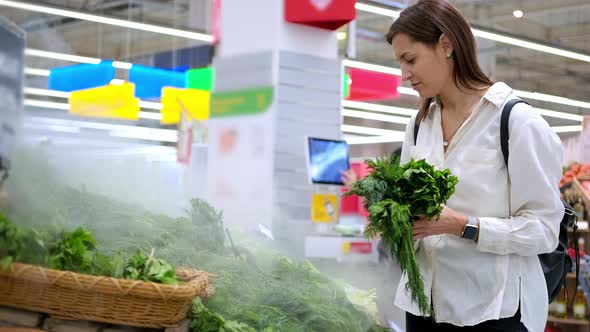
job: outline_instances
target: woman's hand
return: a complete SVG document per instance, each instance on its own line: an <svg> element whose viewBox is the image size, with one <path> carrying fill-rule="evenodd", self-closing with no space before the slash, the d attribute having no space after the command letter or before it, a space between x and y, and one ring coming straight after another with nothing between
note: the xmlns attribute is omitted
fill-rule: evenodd
<svg viewBox="0 0 590 332"><path fill-rule="evenodd" d="M358 177L356 173L351 169L350 169L346 171L341 171L342 179L342 181L347 189L350 189L354 183L358 181Z"/></svg>
<svg viewBox="0 0 590 332"><path fill-rule="evenodd" d="M467 216L457 212L444 205L439 220L434 219L430 220L421 219L413 222L413 240L418 240L432 235L447 234L452 234L461 237L463 231L468 222Z"/></svg>

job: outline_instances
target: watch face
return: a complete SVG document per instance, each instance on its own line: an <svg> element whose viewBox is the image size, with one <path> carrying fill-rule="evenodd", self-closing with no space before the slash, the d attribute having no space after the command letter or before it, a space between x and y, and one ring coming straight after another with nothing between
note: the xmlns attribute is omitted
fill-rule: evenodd
<svg viewBox="0 0 590 332"><path fill-rule="evenodd" d="M475 239L475 237L477 233L478 228L471 225L467 225L465 229L463 234L463 238L467 239L471 239L471 240Z"/></svg>

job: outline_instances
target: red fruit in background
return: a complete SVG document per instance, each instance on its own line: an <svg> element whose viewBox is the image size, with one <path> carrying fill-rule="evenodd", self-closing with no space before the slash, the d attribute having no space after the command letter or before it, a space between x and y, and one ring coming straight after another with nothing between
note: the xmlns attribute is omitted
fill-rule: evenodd
<svg viewBox="0 0 590 332"><path fill-rule="evenodd" d="M576 173L578 173L581 168L581 165L576 163L575 163L571 165L569 169L570 170Z"/></svg>

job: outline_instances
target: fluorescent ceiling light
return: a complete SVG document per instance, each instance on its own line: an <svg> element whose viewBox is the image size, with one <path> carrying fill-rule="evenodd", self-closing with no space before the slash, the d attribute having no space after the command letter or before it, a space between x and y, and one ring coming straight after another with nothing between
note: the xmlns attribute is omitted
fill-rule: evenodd
<svg viewBox="0 0 590 332"><path fill-rule="evenodd" d="M162 114L160 113L150 112L140 111L139 113L139 117L145 119L158 120L158 121L162 119Z"/></svg>
<svg viewBox="0 0 590 332"><path fill-rule="evenodd" d="M378 72L401 76L401 70L397 68L390 67L378 65L357 61L350 60L345 58L342 62L344 66L352 68L356 68L361 69Z"/></svg>
<svg viewBox="0 0 590 332"><path fill-rule="evenodd" d="M97 151L93 152L93 155L108 156L106 157L115 156L137 156L153 154L158 155L164 154L168 155L172 154L176 157L176 148L169 146L139 146L135 145L125 148L115 148L115 150L103 150L100 152ZM80 151L83 153L85 151Z"/></svg>
<svg viewBox="0 0 590 332"><path fill-rule="evenodd" d="M40 57L79 63L98 64L102 62L102 60L97 58L87 57L68 54L53 52L46 51L35 49L31 49L27 48L25 51L25 55L29 56ZM130 70L134 65L131 63L117 61L113 61L111 65L115 68ZM27 70L37 72L43 76L49 76L50 71L49 70L26 68L24 69L26 74Z"/></svg>
<svg viewBox="0 0 590 332"><path fill-rule="evenodd" d="M541 100L542 101L560 103L565 105L590 108L590 103L582 102L560 97L536 93L525 92L525 91L514 90L517 95L524 98ZM534 107L534 110L538 112L543 116L548 117L558 118L576 121L583 121L583 116L566 112L562 112L550 110ZM398 92L402 94L413 95L419 96L417 92L410 88L402 87L398 87Z"/></svg>
<svg viewBox="0 0 590 332"><path fill-rule="evenodd" d="M572 126L557 126L551 127L554 131L554 132L558 133L575 132L579 132L583 129L581 125L576 125Z"/></svg>
<svg viewBox="0 0 590 332"><path fill-rule="evenodd" d="M417 112L416 110L382 105L371 103L365 103L343 100L343 106L365 110L389 113L395 114L412 115ZM538 108L534 107L533 109L543 116L563 119L575 121L582 121L584 117L581 115ZM358 112L356 116L346 114L344 109L341 113L345 116L349 116L377 120L379 115L367 115L371 113L361 112L367 114L361 116ZM388 120L380 120L387 122L396 122L392 117ZM406 94L406 90L401 90L398 87L398 92Z"/></svg>
<svg viewBox="0 0 590 332"><path fill-rule="evenodd" d="M55 15L77 19L123 27L133 29L157 33L197 40L205 41L209 43L213 41L213 36L206 34L190 31L137 22L85 13L77 11L57 8L49 6L30 3L20 1L4 0L0 0L0 6L3 6L41 13Z"/></svg>
<svg viewBox="0 0 590 332"><path fill-rule="evenodd" d="M25 55L30 56L46 58L80 63L97 64L101 63L101 59L81 56L59 53L27 48L25 51Z"/></svg>
<svg viewBox="0 0 590 332"><path fill-rule="evenodd" d="M126 129L119 129L113 130L108 134L113 137L118 137L136 139L152 140L157 141L169 142L173 143L177 142L178 135L176 130L162 129L157 129L141 127L131 127Z"/></svg>
<svg viewBox="0 0 590 332"><path fill-rule="evenodd" d="M130 69L133 67L133 64L131 63L117 61L113 61L112 64L113 67L116 68L129 70Z"/></svg>
<svg viewBox="0 0 590 332"><path fill-rule="evenodd" d="M402 115L412 116L417 113L417 110L406 108L397 107L377 104L371 103L343 100L342 105L343 107L359 109L372 111L377 112L393 114Z"/></svg>
<svg viewBox="0 0 590 332"><path fill-rule="evenodd" d="M172 129L165 129L141 127L135 126L112 124L87 121L69 120L40 117L27 117L28 120L45 125L57 125L108 131L110 136L119 137L141 139L171 142L176 142L177 138L177 131Z"/></svg>
<svg viewBox="0 0 590 332"><path fill-rule="evenodd" d="M65 103L50 102L46 101L30 99L25 99L23 104L27 106L45 108L63 110L69 110L69 104ZM57 91L40 89L29 88L25 88L25 93L37 95L53 96L50 93L56 93L55 97L59 97L68 98L69 93ZM162 114L160 113L148 112L140 111L138 115L139 118L156 120L162 120ZM39 93L35 93L34 94L35 90L40 90ZM68 96L64 96L67 94Z"/></svg>
<svg viewBox="0 0 590 332"><path fill-rule="evenodd" d="M513 11L513 13L514 17L518 18L522 18L524 14L522 10L517 10Z"/></svg>
<svg viewBox="0 0 590 332"><path fill-rule="evenodd" d="M163 107L162 103L143 101L139 101L139 104L140 108L157 110L161 110Z"/></svg>
<svg viewBox="0 0 590 332"><path fill-rule="evenodd" d="M112 79L110 82L111 85L122 85L124 82L125 84L125 80L119 79Z"/></svg>
<svg viewBox="0 0 590 332"><path fill-rule="evenodd" d="M27 75L36 76L40 76L49 77L50 75L50 70L41 69L35 68L25 67L24 70L24 74Z"/></svg>
<svg viewBox="0 0 590 332"><path fill-rule="evenodd" d="M399 18L399 11L391 10L380 7L370 5L362 3L357 2L355 5L355 9L359 10L376 14L391 17L395 19Z"/></svg>
<svg viewBox="0 0 590 332"><path fill-rule="evenodd" d="M74 133L80 133L80 128L76 127L69 126L55 125L47 125L35 123L29 123L25 122L23 125L25 129L42 130L48 130L61 132Z"/></svg>
<svg viewBox="0 0 590 332"><path fill-rule="evenodd" d="M382 136L360 137L346 137L345 139L347 143L351 145L368 144L388 143L397 142L403 142L404 138L403 136L395 135L390 136Z"/></svg>
<svg viewBox="0 0 590 332"><path fill-rule="evenodd" d="M548 102L561 104L571 106L590 109L590 102L584 102L567 98L535 92L530 92L518 90L513 91L520 97Z"/></svg>
<svg viewBox="0 0 590 332"><path fill-rule="evenodd" d="M590 62L590 56L584 54L566 50L550 46L540 44L522 39L507 36L495 33L485 31L477 29L472 29L473 34L478 37L494 41L538 51L551 54L587 62Z"/></svg>
<svg viewBox="0 0 590 332"><path fill-rule="evenodd" d="M344 138L355 137L367 137L366 135L358 134L347 133L343 133L342 137Z"/></svg>
<svg viewBox="0 0 590 332"><path fill-rule="evenodd" d="M24 93L30 95L36 95L53 97L62 98L68 99L72 93L60 91L47 89L31 88L25 87L24 89ZM139 100L139 107L145 109L161 110L163 106L161 103L144 101ZM123 80L112 79L111 84L116 84Z"/></svg>
<svg viewBox="0 0 590 332"><path fill-rule="evenodd" d="M584 118L584 116L580 115L563 112L561 112L549 110L533 107L533 109L543 116L570 120L582 122Z"/></svg>
<svg viewBox="0 0 590 332"><path fill-rule="evenodd" d="M486 31L479 29L472 29L474 36L498 42L534 50L542 52L587 62L590 62L590 56L580 53L566 50L533 42L528 41L524 39L516 38L496 33ZM380 15L392 17L395 19L399 16L399 12L391 10L383 9L378 7L357 3L355 7L358 10L373 13Z"/></svg>
<svg viewBox="0 0 590 332"><path fill-rule="evenodd" d="M590 109L590 103L562 97L551 95L535 92L530 92L519 90L514 90L515 94L523 98L532 99L554 103L577 107ZM392 70L400 70L398 68L375 65L367 63L347 60L343 60L343 65L349 67L364 69L384 73L392 74ZM418 96L418 93L413 89L405 87L398 87L398 92L402 94ZM350 63L354 62L354 64Z"/></svg>
<svg viewBox="0 0 590 332"><path fill-rule="evenodd" d="M341 112L343 116L350 117L366 119L387 122L392 123L405 124L409 123L410 119L406 117L402 117L386 115L377 113L359 111L344 109Z"/></svg>
<svg viewBox="0 0 590 332"><path fill-rule="evenodd" d="M390 143L397 142L403 142L405 138L404 132L398 132L394 134L383 135L379 136L360 137L356 137L346 136L345 139L349 145L370 144ZM578 132L582 130L582 126L563 126L559 127L551 127L556 133L573 132ZM371 129L376 129L375 127Z"/></svg>
<svg viewBox="0 0 590 332"><path fill-rule="evenodd" d="M397 89L398 93L408 95L419 96L419 93L415 90L411 88L399 86Z"/></svg>
<svg viewBox="0 0 590 332"><path fill-rule="evenodd" d="M70 97L71 93L67 92L46 89L34 88L25 87L23 91L25 94L32 95L36 95L53 97L62 98L66 98L66 99Z"/></svg>
<svg viewBox="0 0 590 332"><path fill-rule="evenodd" d="M24 99L23 104L23 105L27 106L43 108L55 109L64 110L69 110L69 104L63 103L52 102L37 100L28 99Z"/></svg>
<svg viewBox="0 0 590 332"><path fill-rule="evenodd" d="M399 131L377 128L360 126L348 125L342 125L341 128L342 132L351 133L369 135L384 136L399 135L397 134L405 135L404 131Z"/></svg>

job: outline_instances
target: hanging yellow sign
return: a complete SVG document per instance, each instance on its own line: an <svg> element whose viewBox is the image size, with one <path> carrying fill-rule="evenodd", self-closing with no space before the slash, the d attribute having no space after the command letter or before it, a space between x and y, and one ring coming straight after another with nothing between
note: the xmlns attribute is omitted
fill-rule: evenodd
<svg viewBox="0 0 590 332"><path fill-rule="evenodd" d="M177 124L180 120L181 112L186 112L193 120L205 120L209 118L210 100L210 92L208 91L193 89L184 89L168 87L162 88L162 110L161 108L162 117L161 124Z"/></svg>
<svg viewBox="0 0 590 332"><path fill-rule="evenodd" d="M72 92L69 99L69 112L77 115L94 117L115 118L130 120L138 120L139 112L139 99L134 97L134 84L130 83L124 83L119 85L109 85L101 87L76 91Z"/></svg>
<svg viewBox="0 0 590 332"><path fill-rule="evenodd" d="M312 222L321 223L337 222L338 218L337 194L322 194L314 193L312 199Z"/></svg>

